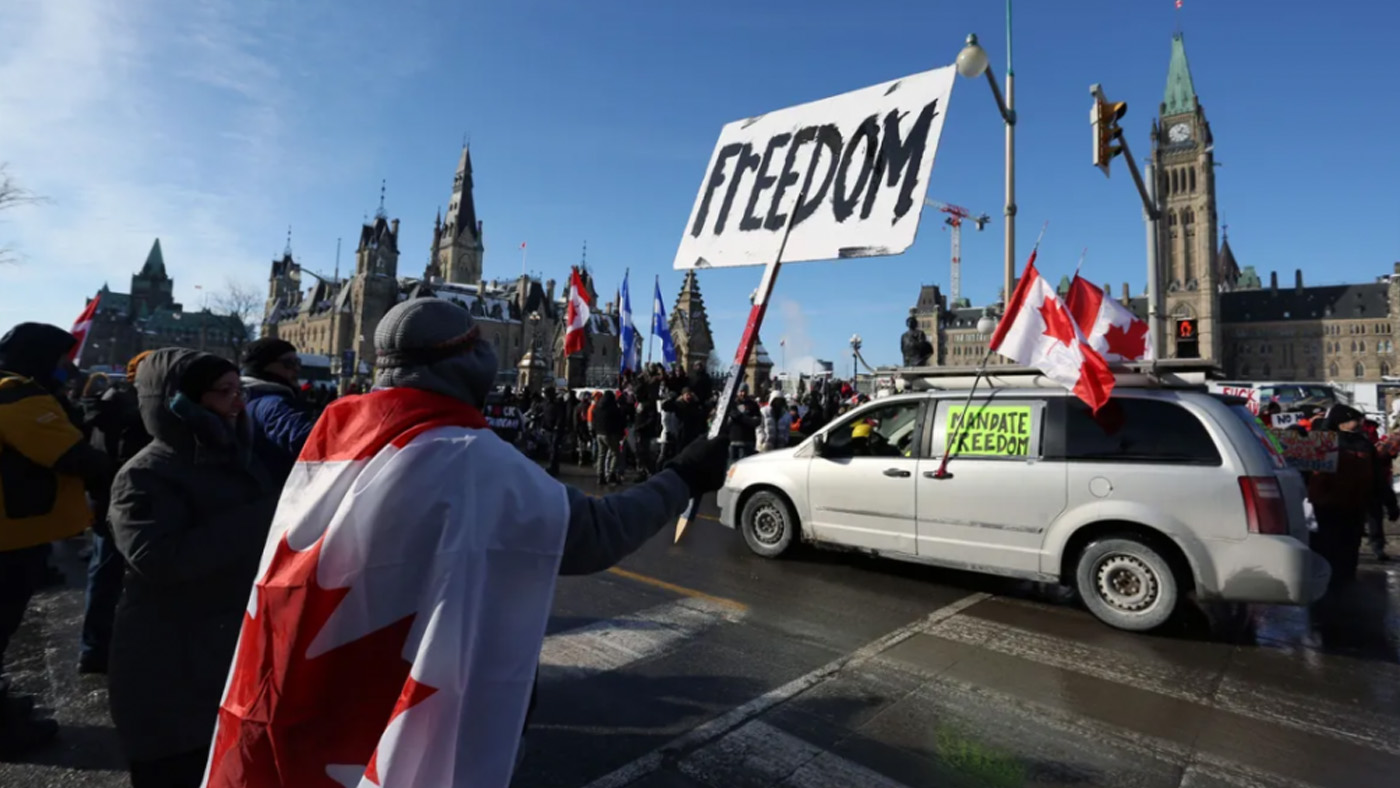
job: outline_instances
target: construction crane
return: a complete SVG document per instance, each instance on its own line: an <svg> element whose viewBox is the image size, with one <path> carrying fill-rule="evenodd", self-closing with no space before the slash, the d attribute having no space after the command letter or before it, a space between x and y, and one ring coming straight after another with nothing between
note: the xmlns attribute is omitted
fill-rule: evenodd
<svg viewBox="0 0 1400 788"><path fill-rule="evenodd" d="M925 198L925 205L936 209L946 214L945 223L951 227L951 258L950 303L955 304L959 302L961 280L960 265L961 227L964 220L973 221L978 231L983 230L986 223L991 219L986 213L974 217L968 209L929 198Z"/></svg>

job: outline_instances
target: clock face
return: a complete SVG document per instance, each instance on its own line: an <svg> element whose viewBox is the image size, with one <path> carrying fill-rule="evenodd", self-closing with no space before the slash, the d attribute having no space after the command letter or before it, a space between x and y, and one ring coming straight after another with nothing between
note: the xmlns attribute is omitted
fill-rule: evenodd
<svg viewBox="0 0 1400 788"><path fill-rule="evenodd" d="M1171 142L1179 143L1188 141L1191 137L1191 131L1189 126L1185 123L1179 123L1172 126L1169 130L1169 138Z"/></svg>

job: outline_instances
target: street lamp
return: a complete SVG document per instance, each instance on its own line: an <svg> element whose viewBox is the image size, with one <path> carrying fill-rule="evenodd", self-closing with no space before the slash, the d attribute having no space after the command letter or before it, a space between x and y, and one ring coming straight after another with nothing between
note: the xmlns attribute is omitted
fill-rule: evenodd
<svg viewBox="0 0 1400 788"><path fill-rule="evenodd" d="M989 306L984 308L982 313L976 325L977 332L982 335L987 335L994 332L998 323L997 319L993 312L992 308Z"/></svg>
<svg viewBox="0 0 1400 788"><path fill-rule="evenodd" d="M1005 184L1004 299L1010 299L1015 278L1015 217L1017 210L1015 199L1015 162L1014 149L1016 114L1014 108L1014 71L1012 67L1012 0L1006 0L1007 65L1005 99L998 86L986 52L980 45L975 34L970 34L956 60L956 68L961 76L972 79L985 75L1005 124ZM1004 310L1006 301L1001 303Z"/></svg>
<svg viewBox="0 0 1400 788"><path fill-rule="evenodd" d="M859 352L862 346L862 339L859 334L855 334L850 338L849 343L852 349L852 385L854 386L857 379L857 361Z"/></svg>

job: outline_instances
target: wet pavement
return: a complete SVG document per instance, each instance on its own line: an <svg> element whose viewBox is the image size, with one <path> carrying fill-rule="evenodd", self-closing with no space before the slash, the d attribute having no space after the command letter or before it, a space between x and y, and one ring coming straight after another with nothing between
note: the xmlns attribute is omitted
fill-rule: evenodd
<svg viewBox="0 0 1400 788"><path fill-rule="evenodd" d="M777 562L754 557L708 506L678 546L664 532L620 567L592 577L561 579L542 659L539 705L515 788L635 786L641 788L1016 786L1400 786L1400 566L1363 561L1361 579L1347 594L1312 608L1222 605L1188 611L1162 631L1146 636L1107 629L1059 589L805 548ZM42 592L11 657L13 673L65 726L59 742L26 764L0 764L2 787L126 786L100 678L76 676L74 663L82 601L75 556L68 550L71 585Z"/></svg>

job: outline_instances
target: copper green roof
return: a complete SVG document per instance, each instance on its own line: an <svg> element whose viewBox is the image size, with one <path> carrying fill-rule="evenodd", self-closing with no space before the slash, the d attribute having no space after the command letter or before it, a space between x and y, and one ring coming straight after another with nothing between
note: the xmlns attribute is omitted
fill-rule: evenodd
<svg viewBox="0 0 1400 788"><path fill-rule="evenodd" d="M140 272L140 276L145 278L162 279L167 277L164 261L159 239L157 237Z"/></svg>
<svg viewBox="0 0 1400 788"><path fill-rule="evenodd" d="M1171 115L1195 112L1197 99L1191 74L1184 47L1184 38L1180 32L1173 34L1171 56L1167 81L1164 97L1164 115Z"/></svg>

